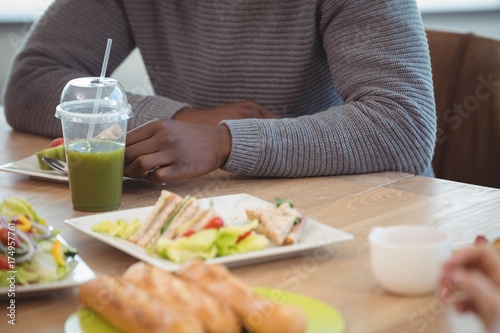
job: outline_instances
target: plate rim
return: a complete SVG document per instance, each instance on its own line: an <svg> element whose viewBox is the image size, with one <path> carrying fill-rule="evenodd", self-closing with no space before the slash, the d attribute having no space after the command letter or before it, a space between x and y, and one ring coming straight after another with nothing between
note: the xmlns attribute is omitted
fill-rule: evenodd
<svg viewBox="0 0 500 333"><path fill-rule="evenodd" d="M43 170L38 167L38 163L36 159L36 153L25 158L12 162L7 163L0 166L0 171L4 171L6 172L28 176L32 178L47 180L57 181L62 182L69 182L68 177L51 170ZM36 167L30 169L26 168L22 168L19 166L15 166L23 162L36 162Z"/></svg>
<svg viewBox="0 0 500 333"><path fill-rule="evenodd" d="M304 231L314 227L327 228L336 233L336 237L331 236L293 245L283 246L272 246L266 249L239 254L218 257L204 261L209 264L223 264L229 267L235 267L245 265L250 265L259 262L264 262L293 256L297 256L306 251L340 242L354 239L353 235L344 231L319 222L314 219L308 217L307 223L304 227ZM169 271L176 271L180 268L182 264L177 264L165 258L153 256L147 253L145 249L126 240L96 232L90 230L90 226L84 227L83 224L88 223L91 219L93 224L98 223L97 218L101 221L108 219L112 216L123 215L131 216L140 212L144 213L149 210L151 210L154 206L141 207L73 218L65 219L64 222L82 232L95 239L107 244L140 260ZM246 197L246 200L253 200L263 205L272 205L271 203L249 194L245 193L233 194L197 199L202 204L215 200L224 200L225 198Z"/></svg>

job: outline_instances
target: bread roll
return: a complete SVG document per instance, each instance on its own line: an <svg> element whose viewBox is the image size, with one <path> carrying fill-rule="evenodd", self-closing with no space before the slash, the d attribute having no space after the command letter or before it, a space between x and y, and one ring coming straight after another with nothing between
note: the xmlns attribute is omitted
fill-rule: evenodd
<svg viewBox="0 0 500 333"><path fill-rule="evenodd" d="M250 332L259 333L274 333L278 332L297 333L302 333L306 331L306 319L301 309L297 307L288 305L278 304L263 298L258 295L248 286L245 283L234 276L223 266L213 265L208 265L200 261L193 261L186 264L179 270L178 275L184 279L198 285L214 297L229 305L243 321L244 325Z"/></svg>
<svg viewBox="0 0 500 333"><path fill-rule="evenodd" d="M126 333L141 333L145 332L156 333L164 333L168 332L183 333L204 333L203 325L189 313L183 311L177 307L171 304L167 304L153 294L142 288L137 287L137 285L120 277L113 277L101 275L85 283L79 288L79 299L85 305L93 309L100 315L112 324Z"/></svg>
<svg viewBox="0 0 500 333"><path fill-rule="evenodd" d="M146 264L141 262L138 262L127 269L123 276L125 280L133 282L138 286L146 289L158 296L162 301L170 306L177 306L185 313L190 313L200 321L204 327L207 333L241 333L241 326L234 312L227 306L221 303L205 292L195 284L187 282L167 271Z"/></svg>

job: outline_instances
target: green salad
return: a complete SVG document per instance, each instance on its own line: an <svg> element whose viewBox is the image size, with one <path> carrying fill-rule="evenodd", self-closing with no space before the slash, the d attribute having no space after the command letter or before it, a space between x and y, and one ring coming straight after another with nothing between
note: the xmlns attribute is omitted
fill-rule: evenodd
<svg viewBox="0 0 500 333"><path fill-rule="evenodd" d="M209 259L217 257L260 250L268 246L269 240L264 236L254 232L258 225L258 221L254 220L242 225L224 225L221 218L216 216L218 223L210 223L203 229L196 232L185 232L179 237L175 239L159 239L147 248L148 251L170 260L176 263L181 263L193 259ZM140 228L141 224L138 219L128 222L124 220L113 221L107 220L99 223L93 226L91 230L122 238L127 240Z"/></svg>
<svg viewBox="0 0 500 333"><path fill-rule="evenodd" d="M47 225L45 220L38 215L30 204L20 198L12 197L4 200L0 205L0 286L9 286L12 276L15 276L15 282L22 285L60 280L69 274L71 270L67 259L76 255L76 250L61 241L57 231Z"/></svg>

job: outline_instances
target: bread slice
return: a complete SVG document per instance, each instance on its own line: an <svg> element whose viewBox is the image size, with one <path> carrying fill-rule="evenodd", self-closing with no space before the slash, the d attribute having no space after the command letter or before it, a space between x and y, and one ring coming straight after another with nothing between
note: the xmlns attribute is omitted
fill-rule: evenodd
<svg viewBox="0 0 500 333"><path fill-rule="evenodd" d="M306 217L302 217L298 223L295 219L295 223L290 231L287 235L284 241L284 245L289 245L297 243L299 239L303 229L306 223L307 219Z"/></svg>
<svg viewBox="0 0 500 333"><path fill-rule="evenodd" d="M140 246L145 247L150 245L159 237L163 227L171 219L172 215L176 212L183 201L182 197L169 191L163 190L152 211L140 229L135 234L131 236L130 240Z"/></svg>
<svg viewBox="0 0 500 333"><path fill-rule="evenodd" d="M159 239L164 240L172 240L180 236L184 232L190 229L192 225L196 224L202 217L206 215L207 211L199 206L195 198L190 196L186 197L184 202L181 206L179 210L172 218L169 225L166 225L162 234Z"/></svg>
<svg viewBox="0 0 500 333"><path fill-rule="evenodd" d="M254 209L247 209L246 214L249 219L258 219L260 223L256 231L257 232L265 235L273 241L277 245L284 245L293 244L297 242L301 227L294 228L296 224L303 226L302 221L305 223L304 217L295 209L291 207L289 203L285 202L278 207L274 207Z"/></svg>

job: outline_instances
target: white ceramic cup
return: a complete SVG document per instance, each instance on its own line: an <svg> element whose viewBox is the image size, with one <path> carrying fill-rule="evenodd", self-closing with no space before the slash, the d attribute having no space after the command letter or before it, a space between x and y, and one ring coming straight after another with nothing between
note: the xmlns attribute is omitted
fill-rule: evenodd
<svg viewBox="0 0 500 333"><path fill-rule="evenodd" d="M442 264L451 257L451 241L448 234L435 228L415 225L396 225L398 226L379 227L373 228L369 235L371 268L377 281L387 291L401 295L420 295L432 293L436 288Z"/></svg>

